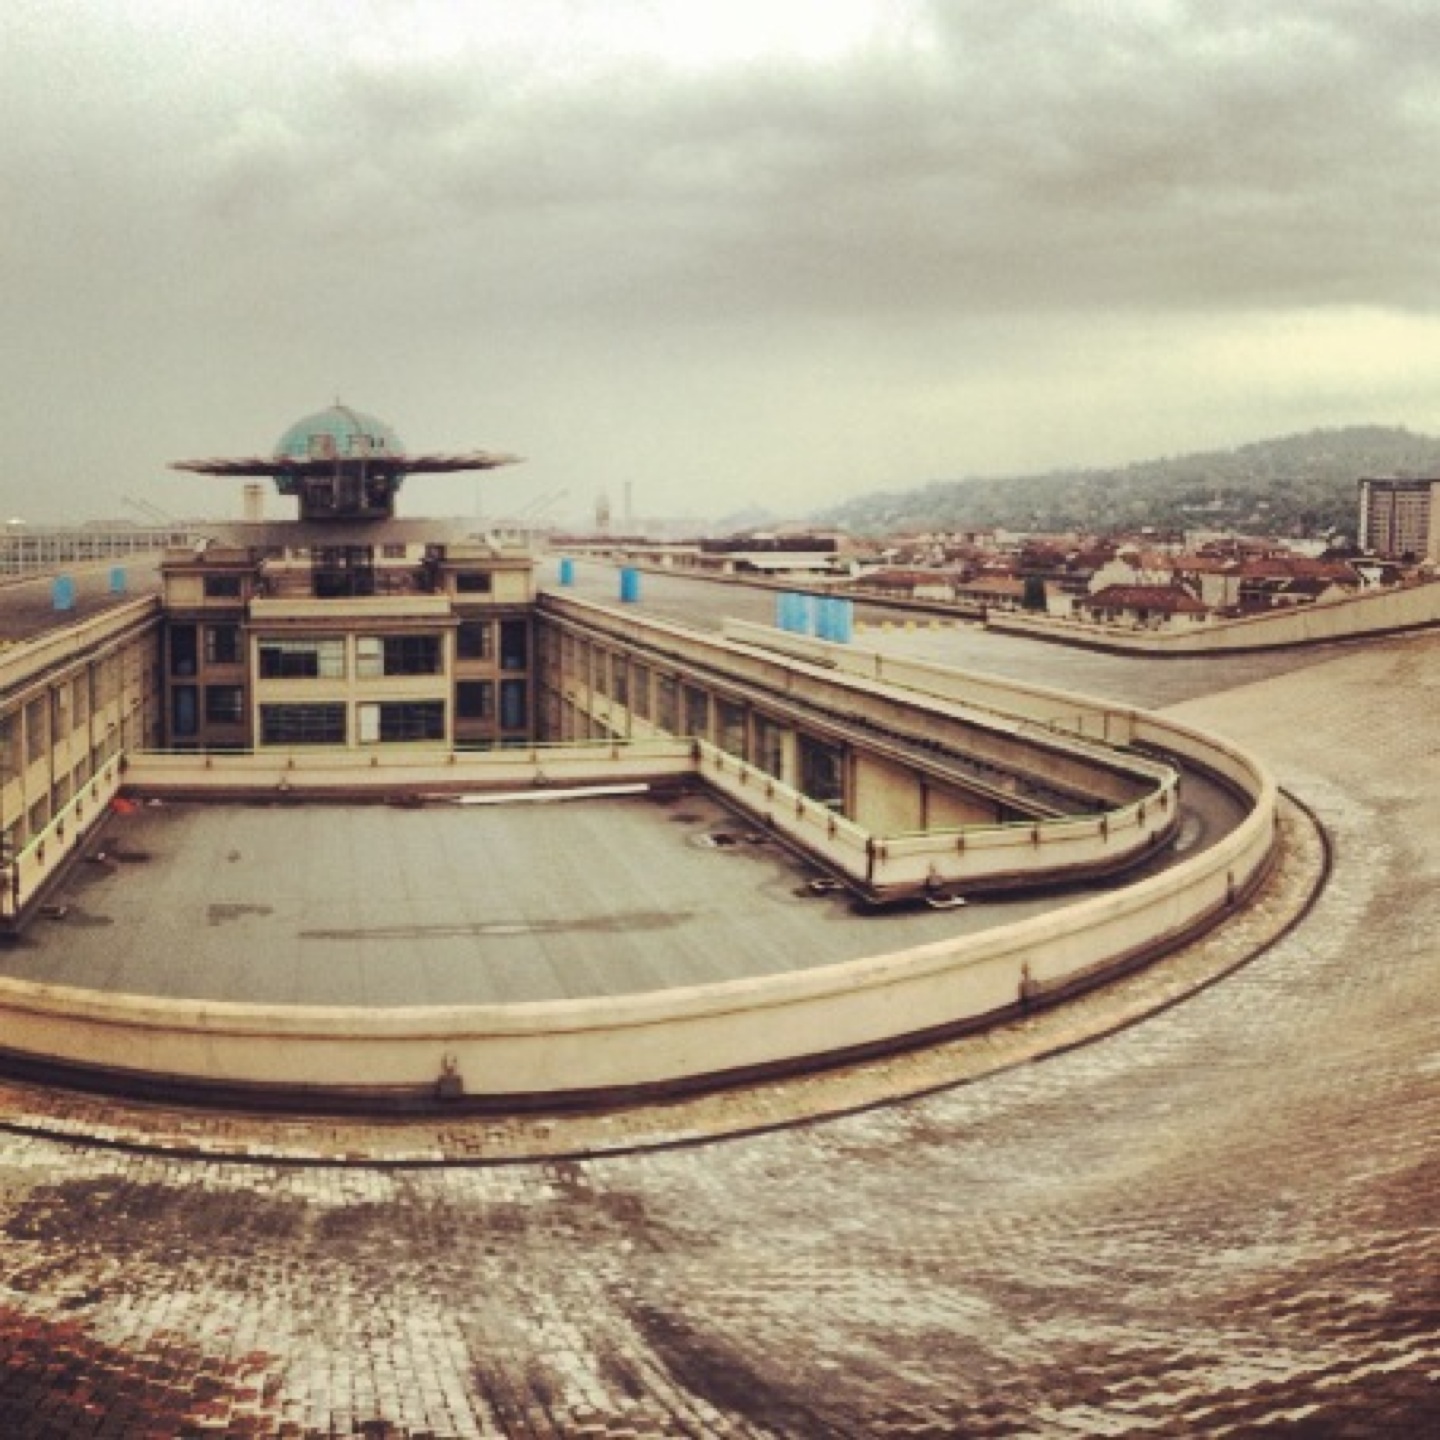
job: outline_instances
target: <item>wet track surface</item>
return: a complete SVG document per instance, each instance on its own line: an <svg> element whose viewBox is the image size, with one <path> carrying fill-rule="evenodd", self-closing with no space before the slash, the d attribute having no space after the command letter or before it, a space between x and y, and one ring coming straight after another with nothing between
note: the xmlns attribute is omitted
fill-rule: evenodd
<svg viewBox="0 0 1440 1440"><path fill-rule="evenodd" d="M988 654L996 669L1030 660L1029 678L1149 705L1187 700L1176 713L1254 748L1322 819L1335 845L1332 881L1304 922L1253 963L1194 998L1097 1043L923 1098L727 1142L598 1159L430 1169L225 1163L0 1131L0 1433L17 1436L290 1435L602 1437L1419 1436L1440 1432L1440 826L1440 635L1430 634L1247 664L1146 663L1007 640ZM978 632L895 632L877 644L958 646L941 659L985 669Z"/></svg>
<svg viewBox="0 0 1440 1440"><path fill-rule="evenodd" d="M121 604L159 591L158 558L141 556L122 562L84 565L65 571L72 583L71 604L66 610L56 609L54 577L48 575L24 580L6 577L0 583L0 643L26 639L94 617ZM112 588L112 572L116 570L124 572L123 589Z"/></svg>

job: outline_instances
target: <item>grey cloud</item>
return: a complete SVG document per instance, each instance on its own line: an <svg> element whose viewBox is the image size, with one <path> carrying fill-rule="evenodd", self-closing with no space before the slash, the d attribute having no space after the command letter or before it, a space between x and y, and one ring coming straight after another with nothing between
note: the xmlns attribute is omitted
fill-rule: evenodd
<svg viewBox="0 0 1440 1440"><path fill-rule="evenodd" d="M254 154L233 157L216 182L258 197L285 184L291 222L365 243L372 232L436 230L437 282L450 283L480 253L510 279L518 303L545 302L552 277L522 284L528 255L566 266L566 299L604 310L643 292L659 307L723 314L745 303L842 313L857 309L1132 306L1354 301L1429 306L1436 276L1430 249L1407 239L1432 178L1420 158L1440 139L1426 73L1412 63L1414 13L1340 7L1176 7L1170 26L1081 24L1067 7L935 6L938 52L869 54L820 70L775 64L760 72L685 77L637 64L553 93L532 77L489 73L476 55L427 70L344 69L309 119L305 153L277 146L266 177Z"/></svg>
<svg viewBox="0 0 1440 1440"><path fill-rule="evenodd" d="M1428 224L1440 121L1427 61L1440 47L1440 9L1426 4L1210 0L1163 4L894 3L875 44L821 65L779 55L751 64L679 69L652 56L566 61L559 39L527 48L389 44L424 7L261 2L261 23L243 24L232 10L150 4L69 39L49 6L16 0L26 17L20 49L0 62L8 103L0 169L7 196L0 306L17 359L6 373L15 444L45 464L44 424L78 387L166 429L130 439L132 462L226 443L228 431L191 439L224 394L237 449L266 442L299 386L372 386L374 409L392 392L435 430L459 394L512 391L517 429L561 410L596 430L566 454L581 465L644 464L645 443L624 427L652 424L671 465L693 463L686 427L703 427L717 474L779 447L849 427L858 405L908 415L928 365L969 381L985 357L1023 388L1028 338L1073 326L1075 352L1119 315L1137 336L1201 321L1361 307L1429 314L1440 288ZM473 435L460 422L443 439L545 450L547 437ZM943 455L951 441L939 428L920 453Z"/></svg>

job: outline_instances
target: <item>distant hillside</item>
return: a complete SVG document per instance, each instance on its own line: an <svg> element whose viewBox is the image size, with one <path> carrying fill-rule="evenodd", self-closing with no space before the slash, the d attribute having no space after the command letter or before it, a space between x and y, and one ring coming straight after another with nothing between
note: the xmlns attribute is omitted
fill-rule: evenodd
<svg viewBox="0 0 1440 1440"><path fill-rule="evenodd" d="M1336 533L1353 537L1357 527L1357 480L1362 476L1419 476L1440 474L1440 439L1392 427L1360 426L1323 430L1250 444L1236 449L1153 460L1120 468L1061 471L1029 476L937 480L909 491L872 493L824 510L813 519L863 535L882 535L904 530L959 530L993 527L1022 531L1084 531L1099 534L1148 526L1163 529L1234 529L1247 533L1307 537Z"/></svg>

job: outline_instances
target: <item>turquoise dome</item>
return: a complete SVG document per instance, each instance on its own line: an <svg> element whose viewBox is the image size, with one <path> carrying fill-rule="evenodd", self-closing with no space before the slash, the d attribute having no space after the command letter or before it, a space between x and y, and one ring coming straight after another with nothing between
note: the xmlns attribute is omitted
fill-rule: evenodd
<svg viewBox="0 0 1440 1440"><path fill-rule="evenodd" d="M325 410L308 416L290 426L276 444L276 457L304 460L358 457L364 455L404 456L404 445L394 431L380 420L338 403Z"/></svg>

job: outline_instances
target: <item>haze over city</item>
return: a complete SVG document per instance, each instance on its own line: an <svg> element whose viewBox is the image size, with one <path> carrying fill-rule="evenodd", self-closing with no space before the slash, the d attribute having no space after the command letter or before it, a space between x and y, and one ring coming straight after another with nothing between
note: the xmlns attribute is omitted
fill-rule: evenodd
<svg viewBox="0 0 1440 1440"><path fill-rule="evenodd" d="M6 120L0 143L8 221L0 234L6 514L40 522L122 514L126 495L181 513L235 508L239 494L164 467L182 456L264 452L296 415L340 398L388 419L414 449L510 448L530 461L490 479L427 479L417 509L503 511L563 489L562 517L631 486L638 512L715 515L753 505L796 514L849 494L949 477L1121 462L1349 422L1436 428L1440 365L1435 248L1426 234L1440 117L1428 61L1440 46L1440 10L1416 3L1049 3L787 0L776 3L467 3L306 0L49 4L12 0L0 62Z"/></svg>

